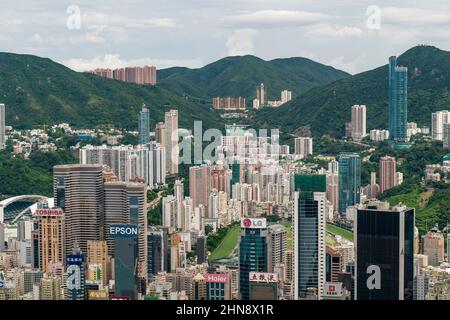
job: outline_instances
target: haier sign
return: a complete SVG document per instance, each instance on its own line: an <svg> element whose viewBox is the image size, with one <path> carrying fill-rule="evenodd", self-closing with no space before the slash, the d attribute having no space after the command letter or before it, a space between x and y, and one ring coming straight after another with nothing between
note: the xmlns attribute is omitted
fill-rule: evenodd
<svg viewBox="0 0 450 320"><path fill-rule="evenodd" d="M138 226L136 225L111 225L109 229L109 232L112 237L119 237L134 238L138 237Z"/></svg>
<svg viewBox="0 0 450 320"><path fill-rule="evenodd" d="M242 228L253 229L263 229L267 227L266 219L264 218L242 218L241 221L241 226Z"/></svg>

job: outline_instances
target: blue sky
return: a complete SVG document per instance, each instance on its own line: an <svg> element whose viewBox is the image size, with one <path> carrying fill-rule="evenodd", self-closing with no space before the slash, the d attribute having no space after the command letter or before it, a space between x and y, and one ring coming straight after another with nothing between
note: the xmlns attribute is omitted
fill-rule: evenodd
<svg viewBox="0 0 450 320"><path fill-rule="evenodd" d="M254 54L264 59L283 57L302 56L333 66L351 73L365 71L386 63L389 55L398 55L416 44L429 44L450 51L450 4L448 0L400 0L396 1L370 0L169 0L2 0L0 15L0 51L33 54L51 58L81 72L96 67L116 67L153 64L160 68L172 66L199 67L228 55ZM78 8L80 25L74 24Z"/></svg>

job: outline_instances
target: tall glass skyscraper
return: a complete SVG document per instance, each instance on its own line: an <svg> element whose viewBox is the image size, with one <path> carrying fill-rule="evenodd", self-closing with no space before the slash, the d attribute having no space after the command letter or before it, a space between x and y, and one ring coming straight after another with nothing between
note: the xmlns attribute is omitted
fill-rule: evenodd
<svg viewBox="0 0 450 320"><path fill-rule="evenodd" d="M317 291L317 298L320 299L322 294L322 289L325 282L326 272L325 267L326 263L325 256L325 218L326 196L326 175L295 174L295 189L293 225L294 276L294 296L295 300L307 298L308 291L314 287Z"/></svg>
<svg viewBox="0 0 450 320"><path fill-rule="evenodd" d="M249 278L250 272L268 272L268 265L271 258L271 252L270 239L268 235L265 218L243 218L241 222L241 227L242 229L239 244L239 286L240 296L242 300L249 300Z"/></svg>
<svg viewBox="0 0 450 320"><path fill-rule="evenodd" d="M389 203L375 202L367 204L365 208L359 209L355 218L354 239L356 250L355 289L355 300L412 300L413 296L414 268L414 240L415 210L401 205L389 209Z"/></svg>
<svg viewBox="0 0 450 320"><path fill-rule="evenodd" d="M389 58L389 123L390 139L395 143L402 144L408 142L407 135L407 89L408 71L406 67L401 67L397 66L397 58L393 56Z"/></svg>
<svg viewBox="0 0 450 320"><path fill-rule="evenodd" d="M339 174L338 172L339 179L339 183L338 187L339 191L339 211L341 214L345 214L347 207L355 205L360 202L361 172L361 160L358 154L341 154L339 157Z"/></svg>
<svg viewBox="0 0 450 320"><path fill-rule="evenodd" d="M139 118L139 144L146 144L150 142L150 114L149 109L145 107L145 105L144 104L140 113Z"/></svg>

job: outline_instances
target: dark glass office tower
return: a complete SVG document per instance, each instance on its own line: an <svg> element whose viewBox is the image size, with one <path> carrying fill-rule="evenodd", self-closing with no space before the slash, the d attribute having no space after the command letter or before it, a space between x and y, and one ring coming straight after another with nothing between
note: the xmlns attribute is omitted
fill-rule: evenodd
<svg viewBox="0 0 450 320"><path fill-rule="evenodd" d="M341 154L338 159L339 165L338 181L339 203L339 211L342 215L345 214L347 207L355 205L360 202L361 174L361 160L358 154Z"/></svg>
<svg viewBox="0 0 450 320"><path fill-rule="evenodd" d="M77 244L75 244L70 254L66 257L67 275L66 285L67 291L66 296L66 300L85 300L87 297L87 293L85 285L85 275L86 265L85 256Z"/></svg>
<svg viewBox="0 0 450 320"><path fill-rule="evenodd" d="M249 272L267 272L270 259L270 240L266 226L266 219L264 218L253 219L247 218L243 218L241 222L241 229L242 227L239 246L239 261L240 265L239 274L239 287L240 295L242 300L249 300Z"/></svg>
<svg viewBox="0 0 450 320"><path fill-rule="evenodd" d="M115 288L115 296L126 297L133 301L137 299L138 286L139 282L137 267L138 265L138 225L110 225L110 234L114 239L115 243L114 262Z"/></svg>
<svg viewBox="0 0 450 320"><path fill-rule="evenodd" d="M389 128L390 140L397 144L403 144L408 141L407 136L407 89L408 71L406 67L401 67L397 66L397 58L393 56L389 58Z"/></svg>
<svg viewBox="0 0 450 320"><path fill-rule="evenodd" d="M368 204L365 209L358 209L357 214L354 233L356 250L355 286L355 299L360 300L411 300L413 296L414 264L414 234L415 214L414 209L398 206L390 209L387 203Z"/></svg>
<svg viewBox="0 0 450 320"><path fill-rule="evenodd" d="M147 266L149 281L152 276L157 274L158 272L165 271L169 272L168 255L168 233L167 228L152 227L148 232L147 235L148 262Z"/></svg>
<svg viewBox="0 0 450 320"><path fill-rule="evenodd" d="M325 265L325 217L326 195L326 175L301 174L295 174L295 203L293 221L293 239L294 261L294 295L295 299L305 299L309 290L313 288L317 290L318 298L321 296L326 274Z"/></svg>

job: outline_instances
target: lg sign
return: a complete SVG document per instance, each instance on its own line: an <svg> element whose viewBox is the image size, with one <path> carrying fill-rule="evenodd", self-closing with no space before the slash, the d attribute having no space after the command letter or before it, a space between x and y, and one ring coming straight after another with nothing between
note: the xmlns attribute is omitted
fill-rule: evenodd
<svg viewBox="0 0 450 320"><path fill-rule="evenodd" d="M266 219L264 218L244 218L242 219L241 220L241 227L244 228L266 228Z"/></svg>
<svg viewBox="0 0 450 320"><path fill-rule="evenodd" d="M138 235L138 227L134 225L111 225L110 228L110 234L114 237L137 237Z"/></svg>

